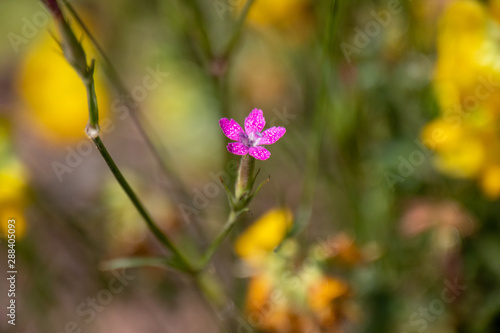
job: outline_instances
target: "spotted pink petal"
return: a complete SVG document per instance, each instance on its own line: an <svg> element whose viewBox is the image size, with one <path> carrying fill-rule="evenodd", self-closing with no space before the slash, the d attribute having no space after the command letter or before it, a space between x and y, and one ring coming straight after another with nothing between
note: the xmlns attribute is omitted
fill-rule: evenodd
<svg viewBox="0 0 500 333"><path fill-rule="evenodd" d="M258 147L250 147L249 150L249 154L253 157L260 160L265 160L269 158L271 154L266 148L257 146Z"/></svg>
<svg viewBox="0 0 500 333"><path fill-rule="evenodd" d="M219 124L223 132L228 138L232 140L239 141L241 132L242 133L244 133L242 128L241 127L236 121L232 119L223 118L219 120Z"/></svg>
<svg viewBox="0 0 500 333"><path fill-rule="evenodd" d="M262 110L258 109L253 109L255 110L252 110L248 117L246 117L244 125L245 126L245 130L248 135L255 132L261 132L263 129L265 125L265 118L264 118Z"/></svg>
<svg viewBox="0 0 500 333"><path fill-rule="evenodd" d="M245 155L247 154L249 150L248 147L243 144L239 142L232 142L227 145L227 150L231 153L235 154L236 155Z"/></svg>
<svg viewBox="0 0 500 333"><path fill-rule="evenodd" d="M269 145L274 143L277 141L285 134L286 130L284 127L273 127L266 130L262 133L262 137L258 143L260 145Z"/></svg>

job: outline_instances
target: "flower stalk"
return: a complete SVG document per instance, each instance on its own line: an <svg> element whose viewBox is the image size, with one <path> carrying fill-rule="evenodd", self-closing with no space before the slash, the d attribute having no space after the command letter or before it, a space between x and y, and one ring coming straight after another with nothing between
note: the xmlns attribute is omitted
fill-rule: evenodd
<svg viewBox="0 0 500 333"><path fill-rule="evenodd" d="M174 257L173 266L178 269L187 272L194 272L194 269L189 261L179 250L167 236L160 230L151 217L140 200L132 189L108 152L100 137L98 135L92 140L108 165L110 170L119 184L127 195L135 207L146 223L149 229L162 245L163 245L173 253Z"/></svg>
<svg viewBox="0 0 500 333"><path fill-rule="evenodd" d="M255 159L248 155L244 155L241 159L235 186L234 196L227 186L221 181L226 191L231 209L227 220L219 234L211 244L203 256L200 263L199 268L202 269L206 267L221 244L239 220L242 214L248 210L248 206L253 198L260 190L263 185L269 181L269 178L265 180L258 186L256 190L252 192L253 188L258 172L254 176L255 163Z"/></svg>
<svg viewBox="0 0 500 333"><path fill-rule="evenodd" d="M241 159L238 171L237 179L235 185L235 199L238 201L242 199L246 194L249 194L253 186L253 182L254 178L253 176L255 165L255 159L248 155L244 155Z"/></svg>
<svg viewBox="0 0 500 333"><path fill-rule="evenodd" d="M172 266L182 271L189 273L196 274L192 264L180 251L175 245L161 230L155 223L143 204L128 183L106 148L99 135L98 116L98 108L93 75L96 61L92 60L90 66L87 66L85 52L83 48L76 38L74 33L69 25L66 21L55 0L41 0L53 14L60 31L62 40L61 45L65 58L68 62L80 76L86 88L87 92L89 115L89 120L85 130L88 137L92 140L117 181L129 198L134 206L146 223L149 229L162 245L172 252L173 257L170 262Z"/></svg>

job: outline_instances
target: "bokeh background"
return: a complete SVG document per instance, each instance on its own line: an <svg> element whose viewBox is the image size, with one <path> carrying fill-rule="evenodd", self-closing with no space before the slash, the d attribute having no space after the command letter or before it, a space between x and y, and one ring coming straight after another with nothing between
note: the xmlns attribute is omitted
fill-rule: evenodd
<svg viewBox="0 0 500 333"><path fill-rule="evenodd" d="M131 257L148 257L168 254L154 239L84 132L88 115L85 88L62 55L51 15L35 0L2 1L0 13L0 181L0 226L3 277L7 268L7 219L16 218L17 314L16 327L6 323L7 285L5 277L0 280L1 332L496 332L500 331L500 206L500 1L451 0L371 1L255 0L241 29L238 21L246 0L71 1L125 86L117 90L115 77L90 39L62 4L63 9L89 57L96 58L96 85L104 143L162 230L192 258L197 258L222 228L228 212L228 202L217 177L234 180L233 169L239 158L226 152L227 141L217 124L221 117L233 118L241 124L253 107L263 109L268 126L286 126L286 136L270 147L271 159L258 162L259 181L271 177L250 205L250 209L217 252L207 271L218 284L212 288L225 306L210 305L187 275L160 266L109 270L109 260Z"/></svg>

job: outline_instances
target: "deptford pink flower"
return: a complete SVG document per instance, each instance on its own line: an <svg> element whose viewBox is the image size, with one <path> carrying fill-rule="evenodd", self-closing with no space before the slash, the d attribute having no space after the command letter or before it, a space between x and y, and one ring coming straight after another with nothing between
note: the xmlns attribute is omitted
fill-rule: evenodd
<svg viewBox="0 0 500 333"><path fill-rule="evenodd" d="M262 110L254 108L246 118L244 124L245 132L235 120L224 118L220 119L219 124L223 132L228 138L238 142L232 142L227 145L227 150L231 153L238 155L244 155L249 154L253 157L260 160L265 160L269 158L271 154L267 149L260 145L269 145L274 143L278 140L285 134L286 130L284 127L272 127L262 132L265 125L265 119Z"/></svg>

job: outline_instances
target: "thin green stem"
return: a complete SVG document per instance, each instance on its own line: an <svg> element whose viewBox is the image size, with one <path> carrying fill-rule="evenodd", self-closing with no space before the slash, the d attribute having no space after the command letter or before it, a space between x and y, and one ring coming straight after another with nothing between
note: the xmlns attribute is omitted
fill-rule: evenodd
<svg viewBox="0 0 500 333"><path fill-rule="evenodd" d="M236 24L236 27L233 34L226 47L223 53L223 58L228 58L237 44L241 35L248 13L251 7L255 0L247 0L238 20Z"/></svg>
<svg viewBox="0 0 500 333"><path fill-rule="evenodd" d="M149 229L158 240L162 244L167 248L178 258L180 262L187 271L194 271L192 266L188 259L184 256L174 244L157 226L150 216L143 204L132 189L115 163L99 136L94 137L96 138L91 138L117 181L129 198L139 213L145 221Z"/></svg>
<svg viewBox="0 0 500 333"><path fill-rule="evenodd" d="M109 271L114 270L127 268L146 267L146 266L151 267L170 268L168 258L164 257L133 257L129 258L122 258L106 261L100 264L100 269Z"/></svg>
<svg viewBox="0 0 500 333"><path fill-rule="evenodd" d="M237 180L235 186L235 198L238 202L245 194L249 195L251 190L253 186L255 163L255 159L248 154L243 156L242 156L239 167L238 172Z"/></svg>
<svg viewBox="0 0 500 333"><path fill-rule="evenodd" d="M214 240L209 247L203 256L198 267L201 269L205 268L223 241L227 236L233 228L241 215L243 211L236 212L232 209L223 228L219 234Z"/></svg>
<svg viewBox="0 0 500 333"><path fill-rule="evenodd" d="M195 0L188 0L186 1L191 8L194 15L194 21L197 26L201 36L201 45L206 57L210 60L213 59L213 52L212 47L206 26L206 21L203 15L203 13L197 1Z"/></svg>
<svg viewBox="0 0 500 333"><path fill-rule="evenodd" d="M166 150L160 143L161 141L150 123L140 111L138 105L133 103L130 99L126 98L124 102L131 111L130 114L133 121L148 148L151 152L158 165L167 178L166 190L168 195L172 196L176 202L180 204L179 199L186 201L191 200L185 185L172 166L166 162L169 158ZM74 8L67 0L62 0L72 16L83 30L99 53L104 63L107 75L119 95L128 95L127 89L124 83L115 67L101 45L87 27ZM207 244L205 233L200 225L199 217L194 216L192 224L196 235L202 244ZM174 198L174 193L178 193L180 198Z"/></svg>
<svg viewBox="0 0 500 333"><path fill-rule="evenodd" d="M88 70L87 75L86 81L84 82L86 87L88 104L89 116L89 123L92 128L97 128L98 126L99 118L97 102L97 99L95 91L95 85L93 75L95 63L93 59Z"/></svg>

